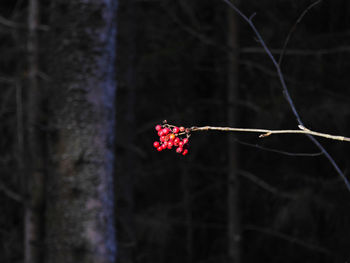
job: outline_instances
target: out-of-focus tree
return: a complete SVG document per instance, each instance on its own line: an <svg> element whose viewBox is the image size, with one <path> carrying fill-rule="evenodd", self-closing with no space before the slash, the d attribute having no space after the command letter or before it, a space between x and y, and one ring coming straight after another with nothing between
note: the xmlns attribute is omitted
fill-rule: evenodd
<svg viewBox="0 0 350 263"><path fill-rule="evenodd" d="M44 193L45 184L44 179L45 168L44 170L45 161L43 151L45 143L41 120L42 112L41 101L42 97L42 93L39 88L38 74L39 68L39 52L38 39L39 17L39 0L30 0L28 4L28 26L27 49L28 59L27 64L28 72L26 114L27 118L26 125L27 140L25 170L19 169L23 173L24 195L24 263L33 263L40 262L43 257L43 231ZM21 115L20 99L17 103L18 114Z"/></svg>
<svg viewBox="0 0 350 263"><path fill-rule="evenodd" d="M238 152L236 140L235 142L233 134L228 134L227 153L228 157L227 194L227 233L228 262L237 263L241 263L241 231L239 204L239 193ZM239 24L235 13L234 13L229 9L227 9L227 45L232 51L227 53L227 102L227 123L229 127L237 127L238 113L237 101L239 101L238 95L239 87L238 69L239 65Z"/></svg>
<svg viewBox="0 0 350 263"><path fill-rule="evenodd" d="M117 0L94 0L62 1L52 1L50 13L50 22L48 58L48 70L51 80L48 90L50 94L49 100L50 118L49 125L51 132L49 140L50 172L47 178L46 217L46 262L90 262L111 263L116 261L116 251L114 217L114 186L113 182L114 170L114 116L116 83L115 79L116 25L115 21Z"/></svg>
<svg viewBox="0 0 350 263"><path fill-rule="evenodd" d="M120 25L118 29L118 47L117 56L120 62L117 71L117 78L119 89L119 94L125 103L119 109L123 114L118 114L117 123L125 128L117 130L116 137L118 147L118 152L125 152L126 155L122 154L120 159L118 158L116 166L118 168L117 175L117 194L118 216L117 220L118 236L118 262L123 263L130 263L135 262L137 251L137 243L135 235L137 231L135 228L134 199L134 180L137 175L137 170L140 165L137 157L138 147L135 143L137 142L137 134L136 111L137 107L136 102L138 93L137 92L137 66L136 61L138 60L137 37L139 25L139 19L138 15L140 10L139 5L134 1L120 0L118 7L118 25Z"/></svg>

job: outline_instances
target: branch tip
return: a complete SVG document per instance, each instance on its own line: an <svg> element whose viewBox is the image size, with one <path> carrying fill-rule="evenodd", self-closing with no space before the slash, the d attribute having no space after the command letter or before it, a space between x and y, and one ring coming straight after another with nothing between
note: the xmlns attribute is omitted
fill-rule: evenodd
<svg viewBox="0 0 350 263"><path fill-rule="evenodd" d="M252 21L252 19L256 16L256 12L254 12L249 18L250 21Z"/></svg>
<svg viewBox="0 0 350 263"><path fill-rule="evenodd" d="M261 134L260 133L259 138L264 138L269 136L273 133L270 132L266 132L268 133Z"/></svg>

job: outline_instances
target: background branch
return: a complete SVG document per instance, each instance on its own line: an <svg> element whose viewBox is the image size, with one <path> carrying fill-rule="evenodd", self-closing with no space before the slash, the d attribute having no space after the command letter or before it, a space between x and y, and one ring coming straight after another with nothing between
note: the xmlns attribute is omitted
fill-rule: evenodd
<svg viewBox="0 0 350 263"><path fill-rule="evenodd" d="M309 5L302 13L294 24L290 31L289 32L287 36L283 46L282 51L279 58L278 64L281 65L282 60L286 51L286 48L290 39L292 35L296 29L297 25L300 23L303 18L307 13L307 12L322 1L323 0L319 0Z"/></svg>
<svg viewBox="0 0 350 263"><path fill-rule="evenodd" d="M4 26L16 29L27 29L27 25L15 22L4 17L0 15L0 24ZM48 31L49 29L50 28L46 25L38 25L37 28L37 30Z"/></svg>
<svg viewBox="0 0 350 263"><path fill-rule="evenodd" d="M239 175L244 177L246 178L261 188L273 194L284 198L291 199L296 199L297 197L297 195L295 194L284 192L273 186L251 173L247 171L241 170L239 170L238 173Z"/></svg>
<svg viewBox="0 0 350 263"><path fill-rule="evenodd" d="M259 32L255 26L252 20L245 15L232 3L228 0L222 0L227 4L236 12L247 22L254 32L258 40L264 49L266 53L271 60L275 67L278 74L279 78L283 91L285 97L288 102L291 109L300 127L305 127L290 95L282 72L279 64L267 46ZM309 138L323 153L332 165L336 171L342 178L348 190L350 191L350 183L346 177L332 157L313 135L316 134L305 133ZM315 135L318 136L320 135Z"/></svg>
<svg viewBox="0 0 350 263"><path fill-rule="evenodd" d="M236 142L242 145L243 145L256 148L265 151L273 152L275 153L289 156L298 157L313 157L322 155L322 152L309 153L293 152L289 152L281 150L270 148L265 147L257 144L253 144L235 139Z"/></svg>
<svg viewBox="0 0 350 263"><path fill-rule="evenodd" d="M349 53L350 51L350 47L348 46L338 46L340 47L317 49L287 49L285 53L283 49L270 49L271 54L276 54L276 55L284 53L284 56L290 55L305 56L315 56L326 55L342 53ZM262 48L252 46L254 47L248 47L242 48L240 49L240 53L251 54L260 54L264 53L265 55L266 51Z"/></svg>
<svg viewBox="0 0 350 263"><path fill-rule="evenodd" d="M284 240L288 242L296 244L310 250L316 251L323 254L330 256L333 256L333 253L327 249L314 244L311 244L303 240L296 237L292 236L286 234L275 230L262 227L250 224L246 224L244 227L245 230L255 231Z"/></svg>
<svg viewBox="0 0 350 263"><path fill-rule="evenodd" d="M23 200L22 201L22 196L19 194L13 191L7 187L1 182L0 183L0 191L4 193L5 195L14 200L21 203Z"/></svg>

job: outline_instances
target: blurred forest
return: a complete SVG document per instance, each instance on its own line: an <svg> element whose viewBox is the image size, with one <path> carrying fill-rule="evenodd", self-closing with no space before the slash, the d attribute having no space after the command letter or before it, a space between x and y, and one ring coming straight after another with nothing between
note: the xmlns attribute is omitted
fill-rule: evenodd
<svg viewBox="0 0 350 263"><path fill-rule="evenodd" d="M0 263L83 262L185 262L189 263L230 262L348 262L350 258L350 194L341 178L318 148L305 135L275 135L258 139L258 134L213 132L196 132L191 135L189 154L184 157L172 151L158 152L152 145L158 137L154 127L165 119L172 124L186 127L207 125L271 129L297 129L297 122L285 98L275 69L249 26L223 0L97 0L93 1L45 0L1 0L0 5L0 73L0 259ZM241 0L235 2L246 16L257 12L253 21L273 54L279 59L288 33L293 30L281 62L281 67L294 103L306 126L312 130L350 137L350 74L350 2L346 0L323 0L308 11L297 24L298 17L315 1L305 0L261 1ZM319 139L348 178L350 165L350 143Z"/></svg>

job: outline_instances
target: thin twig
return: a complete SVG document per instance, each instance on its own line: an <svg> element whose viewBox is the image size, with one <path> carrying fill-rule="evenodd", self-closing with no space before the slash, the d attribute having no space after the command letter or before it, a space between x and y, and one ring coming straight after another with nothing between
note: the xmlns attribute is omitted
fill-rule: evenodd
<svg viewBox="0 0 350 263"><path fill-rule="evenodd" d="M246 128L242 128L222 127L205 126L203 127L190 127L191 131L206 131L211 130L215 131L236 132L243 132L260 133L259 137L261 138L269 136L275 134L305 134L312 135L329 139L334 140L350 142L350 138L348 137L341 136L318 132L307 129L301 126L299 130L274 130L264 129Z"/></svg>
<svg viewBox="0 0 350 263"><path fill-rule="evenodd" d="M0 83L11 84L13 84L15 82L12 78L2 77L0 75Z"/></svg>
<svg viewBox="0 0 350 263"><path fill-rule="evenodd" d="M297 197L297 195L291 193L287 193L282 191L271 185L265 181L261 179L253 174L247 171L242 170L238 170L238 174L246 178L261 188L273 194L284 198L291 199L296 199Z"/></svg>
<svg viewBox="0 0 350 263"><path fill-rule="evenodd" d="M301 21L308 11L321 2L323 0L319 0L311 4L304 10L295 23L289 32L283 45L281 54L279 58L278 64L281 65L282 60L286 51L286 48L290 39L292 35L296 29L297 26Z"/></svg>
<svg viewBox="0 0 350 263"><path fill-rule="evenodd" d="M287 49L287 52L283 55L285 56L289 55L306 56L313 56L328 55L340 53L349 53L350 51L350 47L348 46L341 46L332 48L314 49ZM266 54L266 52L263 48L252 46L251 47L247 47L243 48L240 49L240 53L251 54ZM283 49L270 49L271 53L277 55L283 53Z"/></svg>
<svg viewBox="0 0 350 263"><path fill-rule="evenodd" d="M20 27L24 28L24 25L20 24L16 22L12 22L14 21L9 20L2 16L0 16L0 24L8 27L15 28L16 28L16 29Z"/></svg>
<svg viewBox="0 0 350 263"><path fill-rule="evenodd" d="M291 236L287 234L271 229L250 224L247 224L243 226L245 230L255 231L281 239L298 245L310 250L316 251L323 254L330 256L333 256L333 253L327 249L314 244L309 243L297 237Z"/></svg>
<svg viewBox="0 0 350 263"><path fill-rule="evenodd" d="M10 20L2 16L0 16L0 24L4 26L16 29L25 29L28 27L24 24L18 23ZM38 25L37 29L40 30L44 31L48 31L49 30L49 26L45 25Z"/></svg>
<svg viewBox="0 0 350 263"><path fill-rule="evenodd" d="M254 32L258 40L264 49L266 53L271 60L277 71L284 95L289 104L290 107L293 113L296 118L299 127L305 127L297 111L286 84L284 76L281 70L280 66L275 58L267 46L259 32L255 26L252 20L245 15L232 3L228 0L222 0L232 8L236 12L247 22ZM320 133L314 134L304 132L309 138L323 153L332 165L336 171L342 178L348 190L350 191L350 183L335 161L321 144L317 140L313 135L320 136Z"/></svg>
<svg viewBox="0 0 350 263"><path fill-rule="evenodd" d="M322 152L310 153L289 152L281 150L266 147L256 144L254 144L235 139L236 142L242 145L243 145L256 148L265 151L273 152L275 153L284 155L288 156L299 157L314 157L319 156L323 154Z"/></svg>
<svg viewBox="0 0 350 263"><path fill-rule="evenodd" d="M1 182L0 183L0 191L4 193L5 195L14 200L21 203L23 200L20 194L17 193L8 188Z"/></svg>

